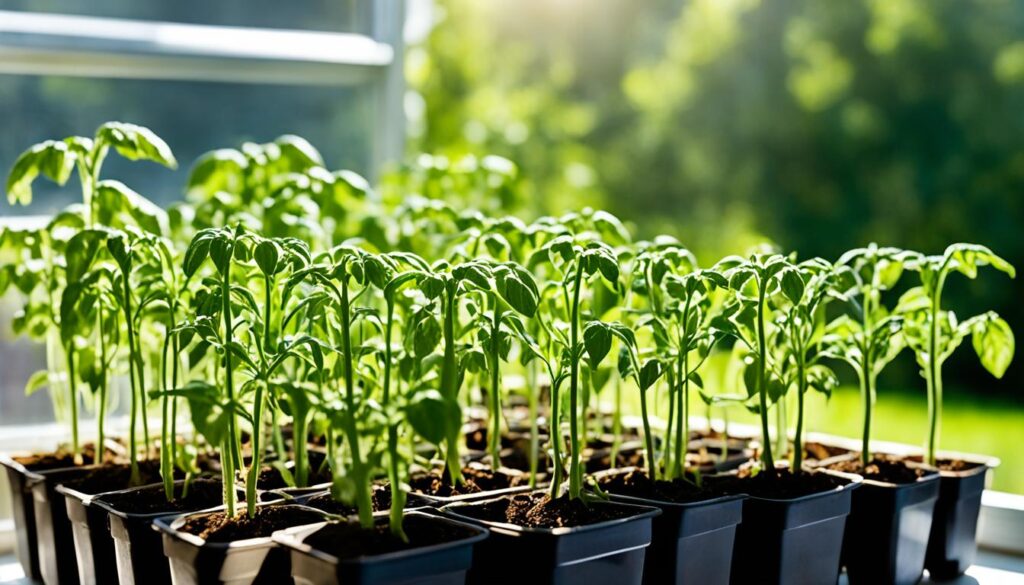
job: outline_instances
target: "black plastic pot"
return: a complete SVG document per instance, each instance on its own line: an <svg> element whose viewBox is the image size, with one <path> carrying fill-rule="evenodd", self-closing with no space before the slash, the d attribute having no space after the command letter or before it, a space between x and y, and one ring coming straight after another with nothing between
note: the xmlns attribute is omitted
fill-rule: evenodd
<svg viewBox="0 0 1024 585"><path fill-rule="evenodd" d="M583 584L592 585L641 585L646 550L652 540L652 519L661 513L660 509L616 502L600 502L591 505L623 508L635 513L627 517L583 526L548 529L530 528L503 523L480 520L461 513L482 502L464 502L447 505L441 509L442 513L462 521L485 527L490 531L490 536L477 544L473 553L473 563L467 581L471 585L500 585L504 584L557 585Z"/></svg>
<svg viewBox="0 0 1024 585"><path fill-rule="evenodd" d="M610 497L615 501L658 508L663 513L653 519L651 544L647 550L643 572L643 585L725 585L729 583L734 541L737 528L742 519L744 495L731 495L692 503L675 503L614 494Z"/></svg>
<svg viewBox="0 0 1024 585"><path fill-rule="evenodd" d="M467 571L471 568L474 545L487 537L487 531L477 526L419 511L406 512L406 518L422 518L464 528L470 536L447 543L382 555L341 560L327 551L315 549L303 543L306 539L323 529L325 524L298 527L275 533L272 540L291 550L291 571L296 585L438 585L460 585L466 582ZM383 522L387 516L377 515Z"/></svg>
<svg viewBox="0 0 1024 585"><path fill-rule="evenodd" d="M850 585L894 585L915 584L922 578L926 550L931 529L933 513L939 490L939 474L934 472L919 478L915 483L897 484L864 479L862 486L853 495L851 512L847 525L843 548L843 558Z"/></svg>
<svg viewBox="0 0 1024 585"><path fill-rule="evenodd" d="M977 551L976 534L982 496L988 469L998 466L998 460L976 460L977 466L960 472L940 471L939 494L935 507L925 560L925 566L933 579L952 579L962 574L973 564Z"/></svg>
<svg viewBox="0 0 1024 585"><path fill-rule="evenodd" d="M116 566L114 562L115 556L114 544L108 528L106 511L92 504L95 496L60 485L55 489L64 497L67 516L70 521L78 564L79 585L104 585L118 582Z"/></svg>
<svg viewBox="0 0 1024 585"><path fill-rule="evenodd" d="M106 498L153 488L163 484L153 484L99 495L92 499L90 509L95 509L104 515L104 522L109 528L108 534L113 548L110 566L116 571L114 581L104 581L99 583L120 583L120 585L134 585L139 582L148 585L170 585L171 581L170 569L164 553L161 535L153 529L152 523L156 518L168 516L166 512L145 514L129 513L120 510ZM176 480L175 485L176 490L183 484L183 480Z"/></svg>
<svg viewBox="0 0 1024 585"><path fill-rule="evenodd" d="M289 552L278 546L269 536L230 542L207 542L197 536L178 530L191 514L179 514L155 519L151 527L162 534L163 550L168 562L173 585L243 585L260 584L273 585L290 582L291 576ZM273 503L260 505L273 505L292 506L322 514L318 511L298 505ZM222 506L201 513L223 511Z"/></svg>
<svg viewBox="0 0 1024 585"><path fill-rule="evenodd" d="M0 464L4 467L9 486L9 491L12 503L12 514L15 526L16 551L17 557L25 575L36 582L41 579L37 545L37 541L33 499L28 484L30 473L26 468L11 457L5 455L0 457Z"/></svg>
<svg viewBox="0 0 1024 585"><path fill-rule="evenodd" d="M61 483L83 476L93 470L93 465L29 473L28 485L32 492L37 538L37 546L42 580L48 585L78 585L79 579L77 557L75 545L64 496L56 491Z"/></svg>
<svg viewBox="0 0 1024 585"><path fill-rule="evenodd" d="M834 584L838 580L844 533L851 508L851 495L855 495L861 480L859 476L820 471L845 478L849 482L832 490L791 499L773 499L750 496L743 500L742 523L738 526L732 559L731 584L751 584L809 585Z"/></svg>

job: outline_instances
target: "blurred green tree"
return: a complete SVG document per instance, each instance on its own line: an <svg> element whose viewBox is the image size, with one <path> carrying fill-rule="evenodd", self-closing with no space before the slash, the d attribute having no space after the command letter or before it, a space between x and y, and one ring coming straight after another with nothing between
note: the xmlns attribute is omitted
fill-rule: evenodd
<svg viewBox="0 0 1024 585"><path fill-rule="evenodd" d="M437 0L437 24L424 43L409 50L409 82L420 98L413 116L411 149L446 153L493 152L519 163L529 211L552 214L586 204L601 204L635 223L643 236L674 233L705 258L728 252L741 252L766 237L786 248L834 259L843 250L872 241L939 254L949 242L964 240L986 244L1018 266L1024 266L1024 114L1024 3L1012 0L852 0L844 3L815 0L608 0L603 2L523 0ZM1021 332L1023 282L993 280L958 284L948 298L955 308L995 307ZM986 379L969 359L951 361L949 376L964 386ZM1002 382L982 382L1009 392L1024 380L1024 368L1015 364ZM916 387L916 375L906 363L901 384Z"/></svg>

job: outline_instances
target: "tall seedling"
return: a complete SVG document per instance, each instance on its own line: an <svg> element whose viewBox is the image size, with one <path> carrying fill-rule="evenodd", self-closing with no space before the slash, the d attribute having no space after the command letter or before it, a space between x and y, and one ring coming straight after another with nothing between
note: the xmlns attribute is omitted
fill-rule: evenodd
<svg viewBox="0 0 1024 585"><path fill-rule="evenodd" d="M1014 336L1008 324L994 312L990 311L960 322L953 312L942 309L942 293L948 276L956 271L972 279L976 277L978 268L988 265L1014 278L1015 272L1013 266L984 246L960 243L949 246L941 256L922 256L908 266L919 270L921 285L908 290L901 298L896 310L906 318L905 333L908 343L914 352L927 386L929 410L929 427L926 445L927 462L935 466L942 409L942 365L968 335L972 336L973 346L984 368L1000 379L1012 361L1015 347Z"/></svg>
<svg viewBox="0 0 1024 585"><path fill-rule="evenodd" d="M839 285L851 302L852 315L844 314L828 323L824 342L828 356L846 361L857 374L863 407L861 461L866 466L871 458L870 441L873 409L876 398L877 379L883 370L900 352L906 345L902 331L904 318L887 310L882 299L883 293L893 289L903 272L905 262L913 258L914 254L895 248L872 246L849 251L838 260L837 266L843 268Z"/></svg>

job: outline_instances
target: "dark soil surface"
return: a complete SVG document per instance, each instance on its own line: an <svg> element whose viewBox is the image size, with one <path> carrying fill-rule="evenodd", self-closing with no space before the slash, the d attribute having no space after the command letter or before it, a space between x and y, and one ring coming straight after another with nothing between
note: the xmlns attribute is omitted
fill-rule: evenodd
<svg viewBox="0 0 1024 585"><path fill-rule="evenodd" d="M127 464L115 464L111 463L95 468L83 476L63 482L66 487L76 490L85 494L95 494L125 489L131 487L131 466ZM159 461L153 460L139 461L140 482L136 485L143 485L161 481Z"/></svg>
<svg viewBox="0 0 1024 585"><path fill-rule="evenodd" d="M71 452L62 448L56 452L46 453L35 453L27 456L13 457L13 460L22 465L30 471L43 471L76 466L75 457ZM96 449L94 444L88 443L82 447L82 461L76 465L92 465L96 459ZM104 461L114 461L118 455L108 449L105 453Z"/></svg>
<svg viewBox="0 0 1024 585"><path fill-rule="evenodd" d="M315 496L304 502L304 505L321 510L330 514L345 516L354 515L358 513L357 507L335 500L330 493ZM391 503L391 492L389 486L385 484L378 484L373 486L372 498L373 510L377 512L390 509ZM405 508L421 505L421 499L412 494L407 494Z"/></svg>
<svg viewBox="0 0 1024 585"><path fill-rule="evenodd" d="M603 503L586 503L581 500L571 500L566 495L552 500L548 494L535 493L508 496L484 503L458 507L457 513L481 520L514 524L520 526L536 528L550 528L582 526L635 515L635 510L626 509Z"/></svg>
<svg viewBox="0 0 1024 585"><path fill-rule="evenodd" d="M132 514L158 514L196 511L217 506L222 503L223 495L222 484L219 480L200 478L192 481L186 496L182 497L184 486L180 484L175 486L175 500L167 501L163 485L152 485L129 492L101 496L100 500L109 504L119 511Z"/></svg>
<svg viewBox="0 0 1024 585"><path fill-rule="evenodd" d="M493 471L488 466L475 462L463 467L462 472L465 481L464 485L453 486L447 474L440 469L436 469L415 474L410 478L411 492L440 497L447 497L491 491L514 487L525 484L528 480L528 475L515 473L514 470L503 470Z"/></svg>
<svg viewBox="0 0 1024 585"><path fill-rule="evenodd" d="M641 449L620 449L616 457L614 464L611 460L612 455L610 449L594 453L590 457L586 458L584 466L586 473L595 473L613 468L630 467L642 467L646 465L645 462L644 451Z"/></svg>
<svg viewBox="0 0 1024 585"><path fill-rule="evenodd" d="M309 452L308 460L309 472L307 486L332 482L332 477L328 467L322 465L324 461L324 454L316 452ZM268 465L261 468L257 483L257 488L264 490L281 489L291 487L285 480L279 469L274 466ZM245 477L240 477L240 481L245 481ZM294 467L289 470L294 474Z"/></svg>
<svg viewBox="0 0 1024 585"><path fill-rule="evenodd" d="M806 460L824 460L833 457L850 453L851 451L844 448L826 445L815 442L806 442L804 446Z"/></svg>
<svg viewBox="0 0 1024 585"><path fill-rule="evenodd" d="M314 511L286 505L259 506L254 517L250 519L243 508L235 518L230 518L223 512L199 515L187 519L180 530L204 539L209 542L228 542L269 536L275 531L306 524L311 524L323 521L323 516Z"/></svg>
<svg viewBox="0 0 1024 585"><path fill-rule="evenodd" d="M475 532L467 528L420 516L411 516L404 519L403 530L408 538L406 542L392 535L386 522L380 522L371 530L363 529L356 523L331 523L304 540L305 544L343 560L379 555L451 542L473 536Z"/></svg>
<svg viewBox="0 0 1024 585"><path fill-rule="evenodd" d="M913 483L926 474L925 470L907 466L905 462L895 457L877 455L871 459L866 467L862 463L859 457L849 460L838 462L828 465L829 469L850 473L858 474L866 479L897 484L904 484Z"/></svg>
<svg viewBox="0 0 1024 585"><path fill-rule="evenodd" d="M658 480L652 481L644 471L637 469L626 472L606 475L599 478L598 483L601 489L613 494L676 503L687 503L708 500L723 496L723 492L713 487L699 487L695 482L682 479L676 479L672 481Z"/></svg>
<svg viewBox="0 0 1024 585"><path fill-rule="evenodd" d="M740 493L767 499L793 499L817 493L826 492L847 484L847 480L823 473L813 473L807 472L796 474L787 469L777 469L774 477L763 471L755 475L749 475L749 470L741 470L739 475L719 478L705 478L710 489L718 489L726 493Z"/></svg>
<svg viewBox="0 0 1024 585"><path fill-rule="evenodd" d="M963 472L985 466L985 463L974 462L970 462L958 459L937 459L935 467L939 470L949 472ZM923 457L919 456L914 456L907 459L919 463L923 462Z"/></svg>

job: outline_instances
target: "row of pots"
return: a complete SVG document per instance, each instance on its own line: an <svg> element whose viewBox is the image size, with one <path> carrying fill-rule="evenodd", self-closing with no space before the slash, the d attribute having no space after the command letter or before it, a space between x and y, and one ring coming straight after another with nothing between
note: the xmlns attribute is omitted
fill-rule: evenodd
<svg viewBox="0 0 1024 585"><path fill-rule="evenodd" d="M889 484L821 470L844 479L844 485L828 491L786 500L738 494L681 504L612 495L612 501L598 506L633 506L634 515L612 521L570 528L536 529L480 520L467 513L481 501L529 488L445 498L427 497L411 501L428 506L409 517L448 517L444 522L482 527L489 533L471 529L462 540L396 555L341 562L327 552L310 548L303 542L324 525L292 528L252 543L211 544L179 530L188 514L128 514L111 503L111 494L87 495L59 485L88 467L32 472L10 459L3 459L15 504L19 557L27 573L50 584L168 582L174 570L176 584L278 582L294 571L297 583L336 582L386 582L383 575L404 575L402 567L448 567L437 583L464 582L466 572L470 583L562 583L591 581L598 583L834 583L843 565L852 583L916 583L926 563L934 578L961 574L974 561L974 535L987 466L982 464L960 474L930 471L911 484Z"/></svg>

